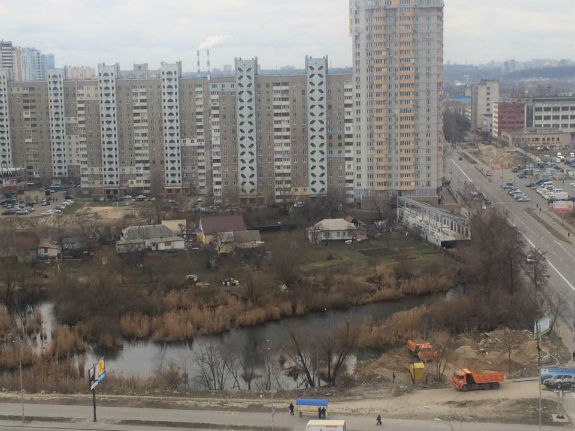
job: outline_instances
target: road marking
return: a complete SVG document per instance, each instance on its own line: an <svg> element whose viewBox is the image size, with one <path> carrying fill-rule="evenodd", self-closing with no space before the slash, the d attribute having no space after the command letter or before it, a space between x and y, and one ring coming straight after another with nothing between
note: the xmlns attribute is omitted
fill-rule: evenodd
<svg viewBox="0 0 575 431"><path fill-rule="evenodd" d="M565 276L555 267L547 257L545 257L545 259L550 267L565 281L565 283L571 287L571 289L575 291L575 286L569 282ZM521 234L528 242L533 248L537 249L537 248L533 242L520 230L519 231ZM508 219L511 224L516 227L516 225Z"/></svg>
<svg viewBox="0 0 575 431"><path fill-rule="evenodd" d="M571 289L575 291L575 286L570 282L568 280L551 262L546 256L545 259L548 264ZM471 179L455 161L456 160L451 160L453 164L457 167L470 182L473 183ZM521 234L534 249L538 249L532 241L519 229L519 231ZM512 226L517 227L517 226L510 218L506 217L508 221ZM531 231L528 225L524 223L527 229L527 230Z"/></svg>
<svg viewBox="0 0 575 431"><path fill-rule="evenodd" d="M454 165L460 170L467 179L469 182L473 183L473 181L471 179L459 165L455 160L451 160Z"/></svg>
<svg viewBox="0 0 575 431"><path fill-rule="evenodd" d="M547 257L545 257L545 259L548 264L562 279L567 285L571 287L571 289L575 291L575 286L569 282L567 278L555 267ZM519 231L519 232L527 241L534 249L538 249L534 243L520 230ZM512 220L507 217L508 222L513 226L517 228L517 226Z"/></svg>

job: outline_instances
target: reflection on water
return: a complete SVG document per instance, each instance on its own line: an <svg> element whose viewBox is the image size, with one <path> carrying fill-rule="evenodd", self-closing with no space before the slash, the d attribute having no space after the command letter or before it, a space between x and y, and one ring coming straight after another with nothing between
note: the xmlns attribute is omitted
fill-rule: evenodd
<svg viewBox="0 0 575 431"><path fill-rule="evenodd" d="M310 341L322 342L320 337L328 331L336 328L340 322L347 320L360 324L367 316L371 316L373 324L377 324L395 312L414 307L430 301L433 297L414 297L392 302L369 304L350 308L346 310L336 310L312 313L299 317L294 317L250 327L234 329L219 335L197 337L186 342L176 343L126 342L122 350L102 352L91 349L87 352L86 365L95 363L97 357L102 355L107 358L107 371L127 376L147 377L162 369L166 369L173 362L187 372L193 387L199 388L197 377L200 373L196 358L205 348L212 346L227 352L232 352L238 363L249 363L250 367L265 378L266 358L272 364L278 364L279 360L290 346L289 331L295 329L304 332ZM294 380L280 373L276 373L274 386L292 388L296 386ZM52 312L50 304L44 304L42 310L45 325L52 325ZM356 356L348 358L347 368L352 371L356 361ZM373 353L361 352L361 359L372 357ZM46 326L47 334L51 332Z"/></svg>

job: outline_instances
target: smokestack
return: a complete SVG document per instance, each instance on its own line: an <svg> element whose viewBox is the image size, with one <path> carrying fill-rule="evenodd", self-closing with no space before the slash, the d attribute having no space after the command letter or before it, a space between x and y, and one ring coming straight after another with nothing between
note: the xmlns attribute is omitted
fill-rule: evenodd
<svg viewBox="0 0 575 431"><path fill-rule="evenodd" d="M200 64L200 51L198 48L197 53L197 71L199 77L201 71Z"/></svg>
<svg viewBox="0 0 575 431"><path fill-rule="evenodd" d="M210 78L210 73L211 69L210 64L210 53L209 49L206 49L207 61L207 67L208 81Z"/></svg>

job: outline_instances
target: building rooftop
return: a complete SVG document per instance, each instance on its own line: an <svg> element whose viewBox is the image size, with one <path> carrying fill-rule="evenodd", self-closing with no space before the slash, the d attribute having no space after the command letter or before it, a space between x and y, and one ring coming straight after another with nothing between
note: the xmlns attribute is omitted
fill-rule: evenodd
<svg viewBox="0 0 575 431"><path fill-rule="evenodd" d="M221 215L219 216L212 216L202 217L199 224L201 231L206 235L211 235L224 232L247 231L246 226L242 215Z"/></svg>
<svg viewBox="0 0 575 431"><path fill-rule="evenodd" d="M319 230L327 231L350 230L355 230L356 226L352 223L340 218L341 219L326 219L322 220L314 225L313 228Z"/></svg>
<svg viewBox="0 0 575 431"><path fill-rule="evenodd" d="M144 225L142 226L132 226L125 228L122 232L122 239L125 241L138 241L150 239L167 238L175 237L171 229L164 225Z"/></svg>
<svg viewBox="0 0 575 431"><path fill-rule="evenodd" d="M243 231L234 231L233 236L234 242L238 243L253 242L257 242L261 241L261 236L259 230L247 230Z"/></svg>

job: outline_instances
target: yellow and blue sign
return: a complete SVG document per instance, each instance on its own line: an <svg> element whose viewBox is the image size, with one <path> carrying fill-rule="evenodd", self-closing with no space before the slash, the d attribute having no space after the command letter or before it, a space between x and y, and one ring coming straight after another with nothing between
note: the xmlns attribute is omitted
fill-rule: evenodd
<svg viewBox="0 0 575 431"><path fill-rule="evenodd" d="M102 357L98 359L98 361L89 371L90 390L94 390L98 384L104 380L106 376L106 372L105 361L104 357Z"/></svg>

